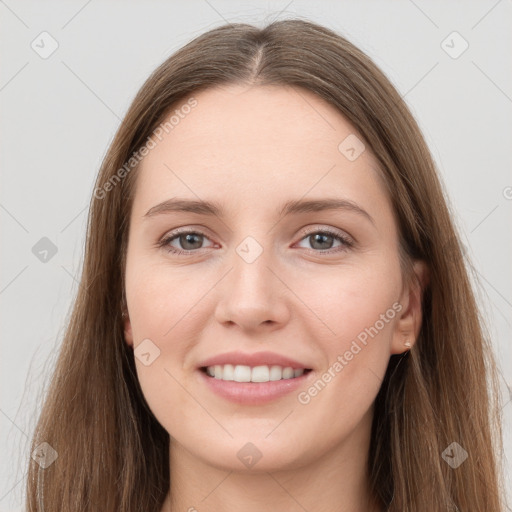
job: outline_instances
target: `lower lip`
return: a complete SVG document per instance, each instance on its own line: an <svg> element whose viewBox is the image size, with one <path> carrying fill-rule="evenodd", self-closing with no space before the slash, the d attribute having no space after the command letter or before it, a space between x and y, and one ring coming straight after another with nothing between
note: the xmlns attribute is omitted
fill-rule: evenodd
<svg viewBox="0 0 512 512"><path fill-rule="evenodd" d="M278 381L272 381L260 383L245 382L227 381L211 377L201 370L198 370L200 377L211 390L218 395L235 403L242 404L250 404L254 405L267 403L280 398L295 391L307 381L313 373L313 370L291 379L282 379Z"/></svg>

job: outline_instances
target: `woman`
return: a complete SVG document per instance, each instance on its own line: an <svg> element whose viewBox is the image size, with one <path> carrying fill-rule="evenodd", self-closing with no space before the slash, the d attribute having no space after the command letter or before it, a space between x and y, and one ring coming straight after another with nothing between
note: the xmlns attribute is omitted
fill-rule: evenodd
<svg viewBox="0 0 512 512"><path fill-rule="evenodd" d="M123 121L100 170L91 204L82 280L57 366L35 434L27 488L28 510L92 511L295 510L393 511L502 510L497 456L500 440L495 368L467 274L459 242L434 165L419 128L396 90L370 59L348 41L327 29L301 19L276 22L261 30L246 24L225 25L198 37L164 62L143 85Z"/></svg>

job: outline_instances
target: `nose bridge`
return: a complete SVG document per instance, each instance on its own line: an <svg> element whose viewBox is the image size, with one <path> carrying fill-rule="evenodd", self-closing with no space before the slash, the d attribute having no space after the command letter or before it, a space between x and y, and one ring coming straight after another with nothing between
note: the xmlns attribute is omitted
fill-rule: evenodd
<svg viewBox="0 0 512 512"><path fill-rule="evenodd" d="M251 296L254 300L267 300L276 295L272 293L275 283L271 282L272 274L268 267L272 266L274 258L270 241L270 237L266 237L261 243L253 236L247 236L235 248L231 262L233 267L231 279L232 294L235 294L243 301L251 300Z"/></svg>
<svg viewBox="0 0 512 512"><path fill-rule="evenodd" d="M263 323L284 321L286 314L286 307L281 298L283 284L276 278L271 270L274 265L275 257L269 235L260 243L254 236L247 236L235 247L229 262L230 271L226 277L217 306L217 316L219 321L231 321L243 326L253 328Z"/></svg>

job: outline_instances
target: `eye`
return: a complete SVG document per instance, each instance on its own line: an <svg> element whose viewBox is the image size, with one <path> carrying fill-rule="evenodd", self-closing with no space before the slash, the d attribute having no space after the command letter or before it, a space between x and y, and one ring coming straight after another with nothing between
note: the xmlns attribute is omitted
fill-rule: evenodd
<svg viewBox="0 0 512 512"><path fill-rule="evenodd" d="M178 230L164 237L157 245L164 248L169 252L177 254L189 254L202 248L203 240L208 239L205 234L196 230L184 229L182 230Z"/></svg>
<svg viewBox="0 0 512 512"><path fill-rule="evenodd" d="M324 227L323 229L304 233L301 241L306 240L311 244L312 248L308 250L317 253L336 253L346 250L354 245L354 243L351 238L341 232L335 231ZM207 236L199 230L184 229L180 229L171 233L158 242L158 246L166 249L168 252L180 255L189 255L203 248L204 240L210 240ZM334 245L337 240L338 246Z"/></svg>
<svg viewBox="0 0 512 512"><path fill-rule="evenodd" d="M305 240L312 245L314 252L328 252L330 253L343 251L353 246L353 242L346 234L329 229L324 228L323 230L309 231L301 240L301 241ZM337 247L333 246L336 241L340 242Z"/></svg>

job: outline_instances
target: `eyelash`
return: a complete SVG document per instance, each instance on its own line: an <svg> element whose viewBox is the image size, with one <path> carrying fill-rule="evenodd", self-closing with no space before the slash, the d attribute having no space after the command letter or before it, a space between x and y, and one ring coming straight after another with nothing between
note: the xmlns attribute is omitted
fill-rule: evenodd
<svg viewBox="0 0 512 512"><path fill-rule="evenodd" d="M344 251L353 247L354 243L350 238L337 231L327 228L319 230L313 230L301 233L302 237L299 242L312 235L315 234L329 235L341 242L342 246L334 249L320 250L308 249L308 251L318 254L330 254ZM168 244L181 235L192 234L200 235L206 238L209 238L206 234L199 230L195 230L184 228L175 231L166 236L157 243L157 246L161 248L165 248L168 252L177 255L191 255L200 251L200 249L192 250L183 250L174 248Z"/></svg>

